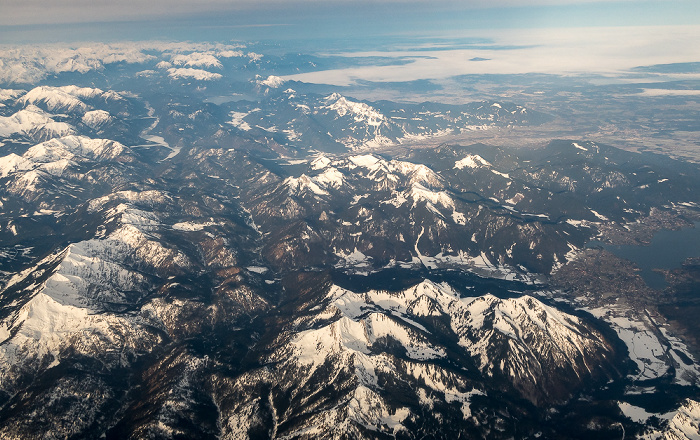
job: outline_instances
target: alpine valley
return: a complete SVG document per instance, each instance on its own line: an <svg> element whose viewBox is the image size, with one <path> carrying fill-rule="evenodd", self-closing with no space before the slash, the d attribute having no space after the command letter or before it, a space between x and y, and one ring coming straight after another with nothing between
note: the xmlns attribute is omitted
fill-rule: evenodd
<svg viewBox="0 0 700 440"><path fill-rule="evenodd" d="M700 439L700 260L692 258L663 270L664 286L651 288L636 264L617 255L611 245L647 245L659 230L687 230L700 220L700 166L694 158L615 141L600 134L572 137L562 128L578 118L585 125L614 108L592 108L584 101L603 89L582 88L575 78L556 87L580 91L583 110L551 89L530 96L486 94L482 99L424 99L447 92L434 83L392 84L394 92L414 86L420 99L390 97L388 92L370 99L376 84L339 87L297 81L288 75L342 67L363 61L346 57L280 53L264 45L153 42L72 47L40 46L3 50L0 61L0 439L435 439L589 438ZM697 136L698 98L678 104L648 98L665 113L657 121L660 132L684 120L686 136ZM541 77L512 77L506 88L525 82L532 88L546 87ZM640 98L629 94L621 106Z"/></svg>

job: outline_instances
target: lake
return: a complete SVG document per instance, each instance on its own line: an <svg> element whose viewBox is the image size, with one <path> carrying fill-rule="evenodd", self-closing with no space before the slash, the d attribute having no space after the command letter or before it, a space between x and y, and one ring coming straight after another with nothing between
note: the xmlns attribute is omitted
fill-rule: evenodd
<svg viewBox="0 0 700 440"><path fill-rule="evenodd" d="M664 289L667 285L664 276L653 269L671 269L679 267L689 257L700 257L700 222L696 222L693 227L676 230L661 230L655 233L649 245L611 245L595 240L588 243L586 247L601 247L611 252L617 256L634 262L640 269L640 274L649 287L660 290Z"/></svg>

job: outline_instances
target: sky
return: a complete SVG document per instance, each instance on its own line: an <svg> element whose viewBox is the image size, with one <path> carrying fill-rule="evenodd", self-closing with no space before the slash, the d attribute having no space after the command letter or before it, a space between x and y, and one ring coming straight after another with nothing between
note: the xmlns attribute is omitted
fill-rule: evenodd
<svg viewBox="0 0 700 440"><path fill-rule="evenodd" d="M504 19L515 13L520 14L524 11L532 11L540 15L548 11L561 21L564 17L556 17L558 10L583 13L590 19L595 19L595 10L602 13L596 18L601 19L603 12L617 11L621 13L614 19L624 21L674 20L682 24L689 24L687 20L698 20L699 8L696 0L659 0L651 1L629 0L478 0L323 0L167 0L3 0L0 25L23 25L57 23L105 22L164 19L211 15L234 17L239 15L249 19L255 16L261 24L268 17L277 19L280 12L296 20L294 11L307 16L317 13L328 15L334 11L361 16L367 16L383 11L413 10L418 11L438 10L447 11L497 11ZM476 13L482 18L487 15ZM523 19L531 19L526 15Z"/></svg>
<svg viewBox="0 0 700 440"><path fill-rule="evenodd" d="M656 0L652 1L630 0L430 0L288 0L62 0L2 0L0 8L0 41L8 43L52 41L142 39L162 38L179 39L270 39L350 37L457 30L611 26L673 25L700 25L700 5L698 0Z"/></svg>

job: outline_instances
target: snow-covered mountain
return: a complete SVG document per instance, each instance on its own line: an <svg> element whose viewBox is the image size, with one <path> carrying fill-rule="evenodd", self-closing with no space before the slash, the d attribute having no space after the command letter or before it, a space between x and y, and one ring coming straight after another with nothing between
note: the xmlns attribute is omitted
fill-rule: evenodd
<svg viewBox="0 0 700 440"><path fill-rule="evenodd" d="M124 98L112 91L106 92L96 88L69 86L58 87L40 86L31 90L20 98L20 102L24 105L33 105L38 106L49 112L85 113L89 108L87 102L99 100L106 102L123 100Z"/></svg>
<svg viewBox="0 0 700 440"><path fill-rule="evenodd" d="M697 438L700 431L700 403L691 399L687 399L670 421L669 425L663 434L664 438L675 440L681 440Z"/></svg>
<svg viewBox="0 0 700 440"><path fill-rule="evenodd" d="M666 295L650 295L635 272L600 249L586 249L590 240L630 236L651 221L682 226L699 218L700 170L696 165L647 153L632 153L590 141L560 139L540 149L511 149L479 144L413 148L415 142L465 130L539 124L548 118L543 112L500 101L453 105L361 101L338 93L295 92L302 87L265 73L266 58L228 46L165 46L158 50L145 48L119 61L70 72L92 78L96 68L116 87L63 85L58 75L48 84L0 91L0 435L4 438L370 438L619 438L622 427L628 436L693 436L697 425L694 403L700 372L688 323L661 311L684 288L686 304L693 305L694 265L682 268ZM613 276L621 271L639 284L625 284ZM233 68L241 75L237 83L228 76Z"/></svg>
<svg viewBox="0 0 700 440"><path fill-rule="evenodd" d="M512 104L482 103L459 106L431 103L398 105L388 102L361 102L337 93L324 96L297 93L294 89L288 88L281 91L282 83L269 79L256 81L257 87L266 87L265 92L269 97L258 104L243 102L231 105L231 124L245 131L265 131L283 134L288 142L301 148L312 147L321 151L356 150L374 150L392 145L405 144L475 129L487 129L501 126L538 124L548 120L547 115Z"/></svg>
<svg viewBox="0 0 700 440"><path fill-rule="evenodd" d="M7 137L11 136L16 133L24 135L35 141L39 141L51 139L75 133L74 128L69 124L65 122L57 122L47 113L35 106L30 105L18 111L10 116L0 116L0 136Z"/></svg>
<svg viewBox="0 0 700 440"><path fill-rule="evenodd" d="M100 43L77 47L73 45L60 43L48 45L26 46L20 50L7 46L0 49L0 82L12 84L35 84L49 77L76 74L89 76L96 72L103 73L122 66L134 66L139 70L153 68L163 62L178 66L192 67L221 68L223 62L227 64L237 61L246 66L261 59L263 55L246 50L245 45L234 43L229 44L168 42L152 41L150 42L119 42L108 44Z"/></svg>
<svg viewBox="0 0 700 440"><path fill-rule="evenodd" d="M83 193L87 191L102 191L107 187L114 187L126 181L128 174L132 172L125 169L128 165L137 162L134 154L125 146L118 142L107 139L95 139L72 135L50 140L31 147L21 156L13 153L0 158L0 177L5 183L5 193L24 201L39 201L41 209L55 209L62 210L75 203L75 193Z"/></svg>
<svg viewBox="0 0 700 440"><path fill-rule="evenodd" d="M260 369L253 370L232 383L222 383L222 399L218 404L222 411L223 438L239 438L254 430L267 430L270 436L333 438L428 434L430 429L416 426L417 419L427 417L422 423L451 431L445 424L449 419L462 432L472 432L490 416L480 410L481 402L492 392L500 395L500 390L484 383L478 376L492 378L499 373L515 382L533 385L531 389L518 389L523 397L552 402L565 397L579 386L617 373L610 367L613 353L602 336L576 318L548 308L532 297L516 300L502 300L489 296L463 298L447 284L424 281L403 291L370 291L358 293L332 285L321 303L300 303L299 318L292 319L272 345L274 349ZM568 377L568 387L556 391L548 387L558 377ZM497 319L481 319L481 313L493 313ZM537 365L522 363L524 353ZM470 336L477 333L491 336L474 340ZM582 358L598 359L588 366ZM494 353L499 353L499 361L493 365ZM461 359L460 363L449 362L450 358ZM523 381L521 374L533 374Z"/></svg>

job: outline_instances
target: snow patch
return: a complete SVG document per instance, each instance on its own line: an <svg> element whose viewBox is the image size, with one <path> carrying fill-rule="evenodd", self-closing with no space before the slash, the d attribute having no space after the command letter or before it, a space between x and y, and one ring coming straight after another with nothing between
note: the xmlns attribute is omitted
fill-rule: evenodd
<svg viewBox="0 0 700 440"><path fill-rule="evenodd" d="M180 54L172 55L170 60L173 65L179 66L196 67L217 68L221 68L223 67L220 61L213 55L209 53L193 52L189 54Z"/></svg>
<svg viewBox="0 0 700 440"><path fill-rule="evenodd" d="M233 111L228 114L232 117L232 120L227 122L235 127L245 131L250 131L251 127L248 123L244 121L244 118L250 114L250 112L244 113L246 112L237 112Z"/></svg>
<svg viewBox="0 0 700 440"><path fill-rule="evenodd" d="M290 195L299 195L306 191L310 191L316 195L328 195L329 193L320 187L318 183L312 178L303 173L299 178L289 177L284 180L283 184L288 187Z"/></svg>
<svg viewBox="0 0 700 440"><path fill-rule="evenodd" d="M455 162L454 169L472 168L489 167L492 165L480 156L475 154L469 154L464 158L460 160Z"/></svg>
<svg viewBox="0 0 700 440"><path fill-rule="evenodd" d="M102 110L94 110L85 113L82 118L82 122L89 127L96 130L109 123L112 118L110 114L106 111Z"/></svg>
<svg viewBox="0 0 700 440"><path fill-rule="evenodd" d="M209 72L205 70L192 68L168 68L168 76L174 79L186 79L190 78L195 80L206 81L217 80L222 78L221 74Z"/></svg>
<svg viewBox="0 0 700 440"><path fill-rule="evenodd" d="M609 219L603 215L594 210L590 209L589 210L590 212L594 214L594 216L603 221L608 221Z"/></svg>
<svg viewBox="0 0 700 440"><path fill-rule="evenodd" d="M329 166L332 162L328 157L321 155L313 160L311 163L311 169L314 170L320 170L325 168Z"/></svg>
<svg viewBox="0 0 700 440"><path fill-rule="evenodd" d="M262 80L256 80L257 84L271 88L278 88L282 86L285 82L286 81L282 78L274 75L269 75L266 79Z"/></svg>
<svg viewBox="0 0 700 440"><path fill-rule="evenodd" d="M219 225L219 223L215 222L193 223L195 222L180 222L172 225L172 229L183 231L200 231L208 227L213 226Z"/></svg>

